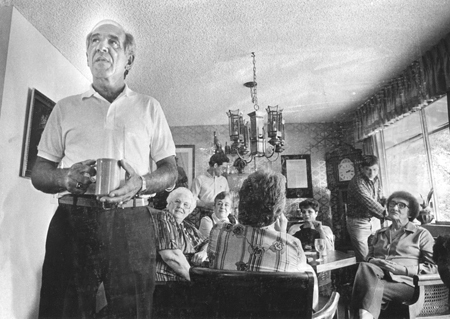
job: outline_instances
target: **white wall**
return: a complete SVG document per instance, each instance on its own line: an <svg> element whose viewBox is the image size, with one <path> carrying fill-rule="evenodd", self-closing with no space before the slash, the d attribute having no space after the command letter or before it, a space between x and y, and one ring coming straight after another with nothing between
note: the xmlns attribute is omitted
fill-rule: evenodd
<svg viewBox="0 0 450 319"><path fill-rule="evenodd" d="M0 261L0 318L37 318L41 277L41 270L45 248L45 240L49 222L56 207L56 202L52 195L43 194L34 189L30 180L19 176L25 120L29 93L32 88L36 88L51 99L57 101L66 96L81 93L87 89L90 82L66 59L13 7L0 7L0 16L0 84L4 83L3 91L0 85ZM5 68L1 64L7 51ZM84 48L80 48L80 54L85 54ZM10 29L9 38L5 33Z"/></svg>

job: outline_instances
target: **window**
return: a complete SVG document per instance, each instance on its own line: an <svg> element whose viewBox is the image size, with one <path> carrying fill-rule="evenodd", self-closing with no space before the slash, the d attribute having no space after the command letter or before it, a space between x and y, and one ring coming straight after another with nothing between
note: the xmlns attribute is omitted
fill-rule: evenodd
<svg viewBox="0 0 450 319"><path fill-rule="evenodd" d="M383 178L386 196L397 190L406 190L418 197L421 203L421 196L425 198L432 186L434 190L433 202L436 221L450 222L450 173L450 137L447 102L448 98L444 97L419 111L415 112L392 124L379 133L375 135L375 139L379 154L384 155L384 167Z"/></svg>
<svg viewBox="0 0 450 319"><path fill-rule="evenodd" d="M421 128L420 117L420 113L416 112L391 125L384 130L384 134L387 178L386 188L389 194L398 190L406 190L418 196L421 194L426 197L431 187L431 183L427 166L427 155Z"/></svg>
<svg viewBox="0 0 450 319"><path fill-rule="evenodd" d="M436 210L438 215L436 220L450 222L450 196L449 198L450 190L450 135L448 117L448 111L446 97L435 102L425 109L425 114L430 145L431 160L432 164L433 181L435 186L434 191Z"/></svg>

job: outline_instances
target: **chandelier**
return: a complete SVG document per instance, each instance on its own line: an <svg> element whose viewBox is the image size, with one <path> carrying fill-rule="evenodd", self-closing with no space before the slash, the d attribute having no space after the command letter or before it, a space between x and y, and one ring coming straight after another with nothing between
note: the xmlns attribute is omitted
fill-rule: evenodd
<svg viewBox="0 0 450 319"><path fill-rule="evenodd" d="M265 123L265 113L260 111L257 96L256 67L255 53L252 52L253 64L253 81L244 83L244 86L250 88L251 99L254 107L254 111L248 114L250 121L244 121L243 113L239 110L230 110L226 113L229 119L229 130L230 140L233 142L230 147L226 148L225 152L232 155L238 155L240 159L247 164L251 162L254 157L263 157L270 158L276 153L278 154L284 151L283 147L285 142L285 137L284 120L282 116L282 111L276 106L268 106L266 110L267 114L267 123ZM267 140L269 145L265 144ZM248 159L244 159L245 155Z"/></svg>

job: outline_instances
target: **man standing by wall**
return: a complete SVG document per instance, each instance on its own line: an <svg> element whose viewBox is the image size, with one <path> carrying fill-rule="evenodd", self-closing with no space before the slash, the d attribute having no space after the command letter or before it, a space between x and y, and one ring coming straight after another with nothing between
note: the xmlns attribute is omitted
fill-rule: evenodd
<svg viewBox="0 0 450 319"><path fill-rule="evenodd" d="M387 215L384 205L385 199L382 194L382 190L380 180L378 176L379 171L378 158L372 155L365 155L362 160L360 172L352 178L348 186L347 205L347 228L356 257L358 262L364 261L368 253L368 239L372 232L371 218L374 217L383 220Z"/></svg>
<svg viewBox="0 0 450 319"><path fill-rule="evenodd" d="M222 191L229 192L229 186L227 180L223 175L225 168L223 164L229 162L229 158L224 153L220 152L211 156L209 163L209 167L205 174L199 176L194 179L191 189L193 194L198 198L197 203L197 207L204 210L209 210L212 212L215 196Z"/></svg>
<svg viewBox="0 0 450 319"><path fill-rule="evenodd" d="M92 88L85 93L63 99L55 106L43 133L38 149L38 157L32 175L33 186L46 193L60 193L58 208L49 226L43 270L39 318L57 318L76 317L91 318L95 316L95 298L99 284L104 283L109 312L108 317L150 318L154 281L156 251L153 227L145 196L173 186L176 180L175 148L170 130L160 105L154 98L131 91L125 83L125 79L134 62L135 39L115 21L105 20L97 24L86 38L87 62L93 76ZM127 173L126 180L121 182L121 187L97 199L93 192L96 158L112 157L120 161L120 165ZM122 146L106 152L105 144L111 138ZM157 171L149 172L151 158L157 163Z"/></svg>

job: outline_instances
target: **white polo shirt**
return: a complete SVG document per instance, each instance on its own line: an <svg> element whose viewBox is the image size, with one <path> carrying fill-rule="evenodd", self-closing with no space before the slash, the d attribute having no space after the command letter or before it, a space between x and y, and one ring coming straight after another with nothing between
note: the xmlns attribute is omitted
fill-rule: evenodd
<svg viewBox="0 0 450 319"><path fill-rule="evenodd" d="M109 158L126 159L140 176L150 171L150 157L156 162L166 157L175 155L175 147L171 132L159 102L152 97L137 93L125 86L124 91L111 103L106 100L91 87L89 91L82 94L64 98L55 105L46 125L38 147L38 155L48 160L59 163L59 167L64 168L70 167L75 163L90 159ZM92 193L90 188L87 193Z"/></svg>

